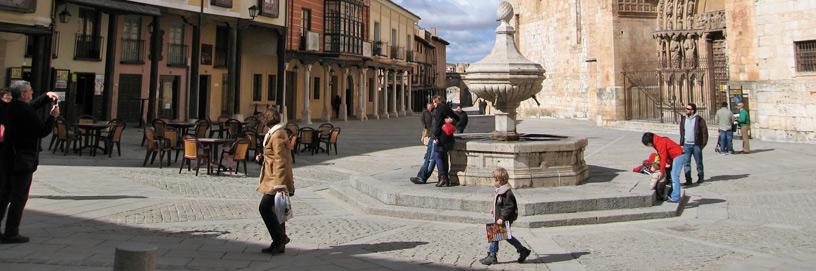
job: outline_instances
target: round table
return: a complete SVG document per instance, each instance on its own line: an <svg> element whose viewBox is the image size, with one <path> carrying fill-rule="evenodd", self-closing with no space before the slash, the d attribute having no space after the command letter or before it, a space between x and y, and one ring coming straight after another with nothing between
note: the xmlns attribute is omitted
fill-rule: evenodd
<svg viewBox="0 0 816 271"><path fill-rule="evenodd" d="M188 130L196 125L196 123L186 122L176 121L172 121L174 122L167 122L167 126L178 129L180 133L178 135L182 137L187 134Z"/></svg>
<svg viewBox="0 0 816 271"><path fill-rule="evenodd" d="M96 122L94 123L80 123L76 124L77 128L87 131L83 134L85 135L84 144L79 150L80 155L85 148L91 148L90 155L95 157L96 153L96 149L104 151L106 150L98 145L99 141L101 137L101 131L109 127L108 123L104 122Z"/></svg>
<svg viewBox="0 0 816 271"><path fill-rule="evenodd" d="M227 143L231 143L235 141L234 139L212 138L198 138L197 141L201 144L205 146L209 146L211 153L211 159L210 164L219 167L219 168L224 166L220 164L220 160L218 159L219 149L220 151L219 145ZM208 175L212 175L211 171L208 166Z"/></svg>

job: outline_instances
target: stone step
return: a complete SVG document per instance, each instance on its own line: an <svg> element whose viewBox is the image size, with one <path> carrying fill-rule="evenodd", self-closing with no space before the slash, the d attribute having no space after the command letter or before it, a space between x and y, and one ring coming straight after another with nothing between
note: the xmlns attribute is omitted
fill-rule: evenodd
<svg viewBox="0 0 816 271"><path fill-rule="evenodd" d="M633 190L629 184L613 183L603 183L599 184L589 184L573 187L514 189L519 207L519 215L524 216L608 210L651 207L655 204L653 191L637 185ZM398 182L390 182L366 176L353 176L349 182L351 187L383 204L397 206L417 208L429 208L455 211L480 212L491 209L493 189L461 186L452 188L435 188L433 184L415 185L406 181Z"/></svg>
<svg viewBox="0 0 816 271"><path fill-rule="evenodd" d="M350 204L368 214L422 220L478 224L492 222L492 215L486 212L474 212L388 205L353 188L343 185L335 185L330 187L329 193L340 200ZM663 203L655 206L640 208L595 211L527 216L521 217L515 223L515 227L532 228L596 224L674 217L678 215L682 204Z"/></svg>

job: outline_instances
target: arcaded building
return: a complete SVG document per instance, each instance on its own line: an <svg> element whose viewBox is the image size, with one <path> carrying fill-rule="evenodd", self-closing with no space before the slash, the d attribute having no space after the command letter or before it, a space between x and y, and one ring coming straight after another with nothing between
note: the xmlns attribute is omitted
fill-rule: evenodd
<svg viewBox="0 0 816 271"><path fill-rule="evenodd" d="M695 102L700 109L700 114L711 119L721 103L727 101L732 108L739 102L746 103L751 112L753 137L766 140L816 143L816 17L816 2L791 0L618 0L595 1L575 0L512 0L516 11L517 41L522 52L529 58L543 65L548 76L543 89L537 96L540 106L531 99L522 103L521 114L587 119L606 126L616 126L634 122L641 126L663 126L677 122L686 102Z"/></svg>

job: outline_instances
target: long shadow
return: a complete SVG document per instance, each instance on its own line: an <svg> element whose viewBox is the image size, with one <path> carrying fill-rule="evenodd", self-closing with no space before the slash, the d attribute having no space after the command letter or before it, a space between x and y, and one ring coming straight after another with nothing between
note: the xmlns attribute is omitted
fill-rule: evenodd
<svg viewBox="0 0 816 271"><path fill-rule="evenodd" d="M685 209L695 208L703 205L712 204L716 204L720 203L727 202L727 201L723 199L703 198L702 199L695 201L689 201L686 205Z"/></svg>
<svg viewBox="0 0 816 271"><path fill-rule="evenodd" d="M758 153L769 152L775 151L775 149L759 149L755 150L751 150L750 154L754 154Z"/></svg>
<svg viewBox="0 0 816 271"><path fill-rule="evenodd" d="M729 181L742 179L746 178L750 176L750 174L739 174L735 175L720 175L712 177L706 180L705 181L704 183L708 182Z"/></svg>
<svg viewBox="0 0 816 271"><path fill-rule="evenodd" d="M259 252L265 245L217 237L231 232L220 230L169 231L117 224L65 215L58 215L46 212L26 210L20 233L31 237L31 242L23 244L0 244L0 267L28 266L44 265L61 270L95 270L113 267L115 246L127 243L149 243L159 247L155 267L159 270L287 270L310 270L314 268L325 268L329 265L352 270L357 269L361 261L371 270L462 270L461 266L452 266L423 262L412 262L408 260L362 257L362 255L412 249L429 243L421 241L400 241L365 244L341 245L318 249L300 249L290 246L285 254L272 256ZM332 258L332 262L314 260ZM200 248L190 247L189 244L199 244ZM549 261L561 259L548 257Z"/></svg>
<svg viewBox="0 0 816 271"><path fill-rule="evenodd" d="M529 259L524 263L531 264L547 264L556 262L560 262L569 261L580 258L581 256L591 254L590 252L582 251L583 252L578 252L559 254L547 254L546 256L534 258L533 259ZM504 262L507 263L512 263L510 262Z"/></svg>
<svg viewBox="0 0 816 271"><path fill-rule="evenodd" d="M585 183L595 183L610 182L617 177L620 173L625 171L623 170L593 165L589 165L589 177Z"/></svg>
<svg viewBox="0 0 816 271"><path fill-rule="evenodd" d="M30 198L46 199L53 200L105 200L128 199L142 199L148 197L140 196L116 195L94 196L58 196L50 195L46 196L36 195L31 195Z"/></svg>

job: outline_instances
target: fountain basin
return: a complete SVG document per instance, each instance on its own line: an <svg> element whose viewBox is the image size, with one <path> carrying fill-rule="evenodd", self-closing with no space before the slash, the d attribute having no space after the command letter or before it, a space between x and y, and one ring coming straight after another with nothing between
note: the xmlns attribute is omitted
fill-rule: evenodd
<svg viewBox="0 0 816 271"><path fill-rule="evenodd" d="M464 186L493 186L491 174L496 167L504 167L510 175L509 183L515 188L526 188L572 186L581 185L589 176L589 169L584 159L584 152L588 142L586 138L581 138L539 134L521 134L519 141L506 141L492 140L490 132L481 134L466 134L457 136L454 150L450 151L450 180Z"/></svg>

